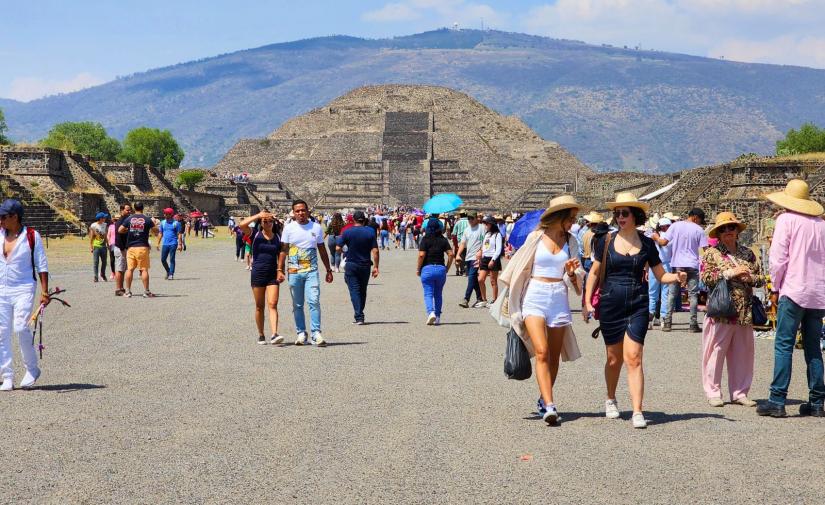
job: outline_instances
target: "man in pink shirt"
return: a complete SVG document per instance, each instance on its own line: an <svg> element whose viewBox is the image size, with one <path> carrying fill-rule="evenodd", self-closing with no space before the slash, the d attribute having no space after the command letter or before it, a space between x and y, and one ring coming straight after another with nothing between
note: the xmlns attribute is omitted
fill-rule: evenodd
<svg viewBox="0 0 825 505"><path fill-rule="evenodd" d="M822 319L825 315L825 222L821 217L825 211L822 205L810 199L808 183L801 180L790 180L784 191L765 195L769 200L787 211L777 217L770 253L770 269L772 284L771 302L778 303L775 345L775 360L769 400L757 407L757 413L763 416L786 417L785 404L791 378L792 358L797 332L801 324L810 400L800 406L800 415L824 417L825 385L823 381L823 360L819 342L822 329Z"/></svg>

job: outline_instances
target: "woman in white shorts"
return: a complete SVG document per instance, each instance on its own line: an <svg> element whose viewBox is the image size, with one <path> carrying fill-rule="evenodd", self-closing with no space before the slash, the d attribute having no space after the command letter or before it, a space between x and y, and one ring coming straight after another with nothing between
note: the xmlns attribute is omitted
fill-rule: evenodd
<svg viewBox="0 0 825 505"><path fill-rule="evenodd" d="M576 240L570 229L576 221L579 205L571 195L555 198L542 216L537 230L540 234L533 249L532 269L521 304L521 315L536 357L535 370L540 396L537 405L538 412L548 424L553 425L561 420L554 402L553 390L563 349L570 345L569 339L576 339L572 333L572 318L568 300L568 285L572 286L576 292L581 293L581 278L580 259Z"/></svg>

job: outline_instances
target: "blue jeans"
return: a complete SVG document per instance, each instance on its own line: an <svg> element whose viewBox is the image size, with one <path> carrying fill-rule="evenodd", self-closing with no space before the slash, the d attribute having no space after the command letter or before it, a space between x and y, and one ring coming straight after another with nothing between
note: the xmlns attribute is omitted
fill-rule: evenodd
<svg viewBox="0 0 825 505"><path fill-rule="evenodd" d="M161 262L165 270L167 275L174 275L175 271L175 259L176 255L177 245L163 245L161 248Z"/></svg>
<svg viewBox="0 0 825 505"><path fill-rule="evenodd" d="M651 270L649 273L649 304L648 313L653 314L657 317L663 316L669 313L670 292L671 286L667 284L660 283ZM670 265L666 263L662 263L665 272L670 272ZM659 311L657 311L657 301L659 304Z"/></svg>
<svg viewBox="0 0 825 505"><path fill-rule="evenodd" d="M687 273L687 289L689 297L690 309L690 321L691 325L698 325L698 306L699 284L699 274L698 269L674 267L672 272L683 272ZM665 320L672 321L672 313L680 310L682 305L681 296L681 288L677 285L672 285L670 290L671 296L671 301Z"/></svg>
<svg viewBox="0 0 825 505"><path fill-rule="evenodd" d="M806 360L810 403L822 405L825 400L825 385L823 385L823 360L819 342L822 329L822 319L825 314L825 309L804 309L786 296L781 296L778 305L775 344L775 353L774 374L770 389L769 401L778 405L784 405L791 379L793 353L797 331L801 325L805 362Z"/></svg>
<svg viewBox="0 0 825 505"><path fill-rule="evenodd" d="M385 249L389 247L389 234L388 230L380 230L380 245L381 249Z"/></svg>
<svg viewBox="0 0 825 505"><path fill-rule="evenodd" d="M481 300L480 289L478 279L478 267L475 261L468 261L465 262L468 281L464 299L469 301L472 293L475 292L476 298L477 300Z"/></svg>
<svg viewBox="0 0 825 505"><path fill-rule="evenodd" d="M98 278L98 269L103 280L107 280L106 272L106 268L108 257L108 249L104 246L102 247L93 247L93 263L94 279L97 280Z"/></svg>
<svg viewBox="0 0 825 505"><path fill-rule="evenodd" d="M306 327L304 309L305 300L309 307L312 334L321 330L320 289L320 281L318 269L310 272L300 273L290 273L288 279L293 307L293 314L297 333L306 332Z"/></svg>
<svg viewBox="0 0 825 505"><path fill-rule="evenodd" d="M422 268L421 275L421 282L423 287L425 307L427 314L434 313L438 318L441 315L443 302L443 290L447 277L446 267L441 265L427 265Z"/></svg>
<svg viewBox="0 0 825 505"><path fill-rule="evenodd" d="M355 321L364 321L364 312L367 296L367 288L372 268L368 265L357 265L348 262L345 266L345 281L347 285L353 307Z"/></svg>
<svg viewBox="0 0 825 505"><path fill-rule="evenodd" d="M327 247L330 257L332 261L332 267L338 269L340 266L342 258L342 253L337 251L337 241L340 235L334 236L328 236L327 243Z"/></svg>

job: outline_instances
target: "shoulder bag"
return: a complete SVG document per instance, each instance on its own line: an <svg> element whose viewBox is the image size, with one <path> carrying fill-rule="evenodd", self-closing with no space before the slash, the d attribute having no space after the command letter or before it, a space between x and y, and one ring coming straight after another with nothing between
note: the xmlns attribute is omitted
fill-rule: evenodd
<svg viewBox="0 0 825 505"><path fill-rule="evenodd" d="M601 292L605 281L607 265L608 251L612 236L610 232L606 234L604 247L600 264L599 282L591 296L591 304L594 310L594 318L598 320L600 317L600 313L599 309L601 297Z"/></svg>

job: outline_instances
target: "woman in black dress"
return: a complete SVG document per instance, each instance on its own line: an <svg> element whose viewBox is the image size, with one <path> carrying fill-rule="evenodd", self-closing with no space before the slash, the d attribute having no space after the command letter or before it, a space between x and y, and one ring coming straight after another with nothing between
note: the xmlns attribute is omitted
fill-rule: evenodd
<svg viewBox="0 0 825 505"><path fill-rule="evenodd" d="M284 339L278 333L278 312L277 307L279 296L279 285L285 278L284 272L278 270L278 256L280 252L280 224L270 212L264 211L244 219L239 225L246 237L254 233L251 239L253 261L251 271L251 284L255 306L255 320L259 334L258 339L258 344L267 344L264 334L264 307L268 305L271 333L270 344L281 344ZM250 224L257 221L257 226L253 229Z"/></svg>
<svg viewBox="0 0 825 505"><path fill-rule="evenodd" d="M635 228L647 221L646 213L650 205L636 199L632 193L619 193L615 202L608 203L619 231L603 235L594 242L593 262L586 285L585 302L586 307L585 320L589 320L593 312L592 295L599 282L602 267L606 268L604 282L601 287L600 316L601 331L606 345L605 377L607 388L607 399L605 403L606 417L612 419L620 417L615 394L623 362L627 365L629 389L633 406L632 420L634 428L645 428L647 423L642 412L644 389L644 375L642 363L644 342L648 326L648 285L645 275L647 269L663 284L686 282L686 274L667 273L662 266L655 243Z"/></svg>

